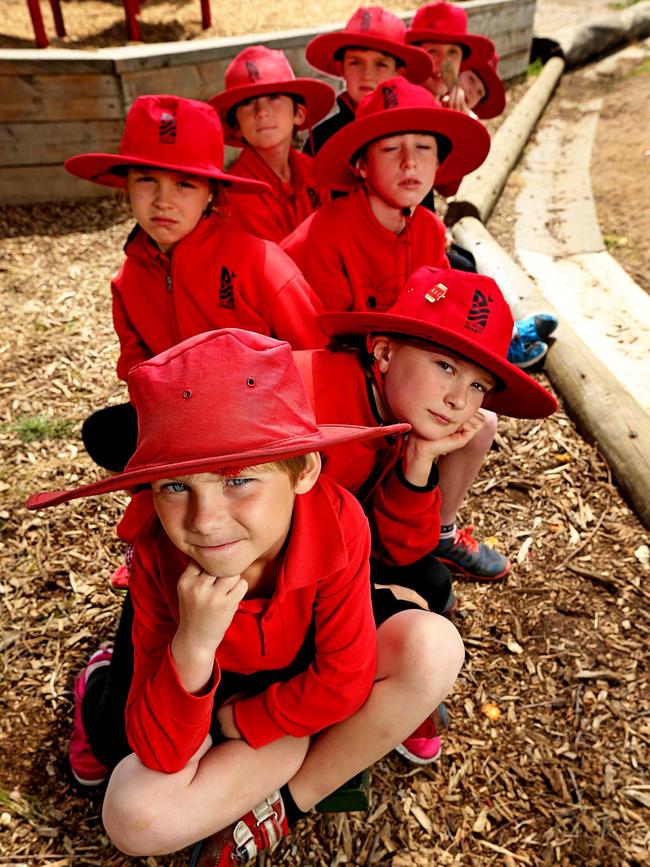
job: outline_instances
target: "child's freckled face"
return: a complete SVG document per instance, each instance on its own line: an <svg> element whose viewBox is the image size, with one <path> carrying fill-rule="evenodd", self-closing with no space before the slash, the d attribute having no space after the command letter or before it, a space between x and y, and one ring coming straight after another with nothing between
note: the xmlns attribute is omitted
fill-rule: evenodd
<svg viewBox="0 0 650 867"><path fill-rule="evenodd" d="M420 203L432 188L439 163L436 138L432 135L417 133L407 133L381 139L369 145L364 158L360 161L359 170L361 177L365 179L370 190L392 208L411 208Z"/></svg>
<svg viewBox="0 0 650 867"><path fill-rule="evenodd" d="M463 57L463 52L460 45L452 43L425 42L418 45L429 54L433 64L433 74L423 85L438 99L447 94L450 88L450 81L455 82L458 78Z"/></svg>
<svg viewBox="0 0 650 867"><path fill-rule="evenodd" d="M199 176L154 169L148 170L130 169L127 178L127 186L130 203L135 217L139 225L158 245L164 253L169 253L177 243L194 229L205 212L212 195L210 180Z"/></svg>
<svg viewBox="0 0 650 867"><path fill-rule="evenodd" d="M379 84L398 73L397 62L395 58L382 52L371 49L359 49L351 48L345 50L341 67L341 72L345 80L347 92L355 107L368 93L373 92Z"/></svg>
<svg viewBox="0 0 650 867"><path fill-rule="evenodd" d="M392 417L411 424L415 432L424 439L435 441L455 432L479 410L486 394L495 384L495 379L488 371L473 363L444 350L426 349L404 343L389 341L390 353L381 359L379 365L384 377L385 398Z"/></svg>
<svg viewBox="0 0 650 867"><path fill-rule="evenodd" d="M459 82L464 92L466 102L470 109L474 109L486 95L486 88L481 78L473 70L465 70L460 73Z"/></svg>
<svg viewBox="0 0 650 867"><path fill-rule="evenodd" d="M279 469L259 467L232 477L209 473L158 480L152 484L156 510L167 535L176 546L195 561L209 574L219 577L240 576L256 579L281 551L290 529L295 496L295 490L288 474Z"/></svg>
<svg viewBox="0 0 650 867"><path fill-rule="evenodd" d="M302 124L306 117L305 106L295 105L291 97L285 94L270 94L252 98L238 105L235 114L240 135L253 148L263 150L290 145L293 137L294 126Z"/></svg>

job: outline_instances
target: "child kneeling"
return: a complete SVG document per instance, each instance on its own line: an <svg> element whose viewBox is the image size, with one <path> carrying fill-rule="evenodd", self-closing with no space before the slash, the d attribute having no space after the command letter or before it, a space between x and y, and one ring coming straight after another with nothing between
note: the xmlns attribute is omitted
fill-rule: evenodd
<svg viewBox="0 0 650 867"><path fill-rule="evenodd" d="M27 506L37 508L136 485L151 484L156 511L138 535L130 587L134 608L134 671L125 718L130 753L117 764L108 784L103 811L105 829L116 846L132 855L156 855L174 851L210 835L197 864L240 864L287 832L288 823L401 742L452 688L463 658L462 642L450 621L424 611L397 606L374 631L368 567L370 531L361 507L351 495L320 474L319 450L404 431L407 425L372 427L316 424L288 343L234 328L198 335L132 369L128 384L138 415L138 448L122 474L80 488L31 496Z"/></svg>

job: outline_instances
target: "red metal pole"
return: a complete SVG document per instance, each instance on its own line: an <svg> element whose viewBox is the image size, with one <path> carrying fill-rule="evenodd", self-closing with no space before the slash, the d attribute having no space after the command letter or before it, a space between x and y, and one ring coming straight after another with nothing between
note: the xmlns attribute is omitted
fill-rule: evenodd
<svg viewBox="0 0 650 867"><path fill-rule="evenodd" d="M60 0L49 0L55 25L56 32L59 37L64 37L66 33L62 12L60 4Z"/></svg>
<svg viewBox="0 0 650 867"><path fill-rule="evenodd" d="M201 0L202 25L202 29L208 29L211 25L211 17L210 0Z"/></svg>
<svg viewBox="0 0 650 867"><path fill-rule="evenodd" d="M137 0L123 0L123 4L126 17L126 26L128 39L132 41L141 41L139 29L136 16L139 7Z"/></svg>
<svg viewBox="0 0 650 867"><path fill-rule="evenodd" d="M48 47L49 43L45 30L39 4L39 0L27 0L30 15L34 31L36 44L40 48Z"/></svg>

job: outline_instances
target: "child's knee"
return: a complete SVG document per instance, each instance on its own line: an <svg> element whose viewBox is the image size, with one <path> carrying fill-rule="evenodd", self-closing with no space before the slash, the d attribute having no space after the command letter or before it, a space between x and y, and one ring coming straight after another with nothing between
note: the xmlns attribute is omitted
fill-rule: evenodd
<svg viewBox="0 0 650 867"><path fill-rule="evenodd" d="M164 809L161 799L144 795L142 789L123 766L124 762L115 769L108 786L102 808L102 816L105 832L115 847L125 854L136 857L155 854L159 850L161 828L170 828L164 816Z"/></svg>

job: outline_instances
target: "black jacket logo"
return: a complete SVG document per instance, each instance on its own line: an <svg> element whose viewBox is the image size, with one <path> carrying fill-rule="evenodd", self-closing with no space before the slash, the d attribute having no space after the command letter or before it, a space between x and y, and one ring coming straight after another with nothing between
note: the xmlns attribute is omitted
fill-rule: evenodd
<svg viewBox="0 0 650 867"><path fill-rule="evenodd" d="M219 307L229 309L235 309L234 286L234 281L236 278L236 274L228 269L226 266L222 266L221 271L219 291Z"/></svg>

